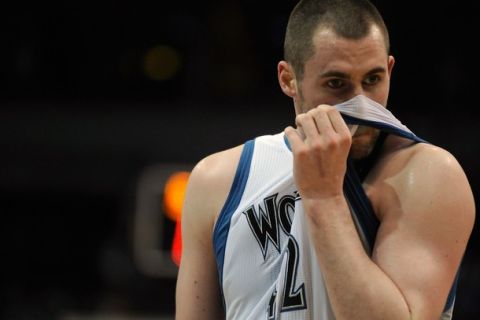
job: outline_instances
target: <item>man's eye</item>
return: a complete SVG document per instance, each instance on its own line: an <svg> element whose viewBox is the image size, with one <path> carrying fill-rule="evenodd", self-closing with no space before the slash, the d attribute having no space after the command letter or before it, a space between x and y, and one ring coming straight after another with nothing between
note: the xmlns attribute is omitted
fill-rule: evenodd
<svg viewBox="0 0 480 320"><path fill-rule="evenodd" d="M333 89L339 89L345 86L345 82L340 79L332 79L327 81L327 86Z"/></svg>
<svg viewBox="0 0 480 320"><path fill-rule="evenodd" d="M380 76L376 75L372 75L368 77L364 80L365 84L369 85L373 85L377 84L380 80Z"/></svg>

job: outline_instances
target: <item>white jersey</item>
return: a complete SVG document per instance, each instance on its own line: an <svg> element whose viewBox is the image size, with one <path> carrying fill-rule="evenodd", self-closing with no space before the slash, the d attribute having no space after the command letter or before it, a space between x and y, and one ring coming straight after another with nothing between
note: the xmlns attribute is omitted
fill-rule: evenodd
<svg viewBox="0 0 480 320"><path fill-rule="evenodd" d="M264 136L248 142L244 146L232 187L215 226L213 237L216 259L226 315L226 319L253 320L271 320L275 319L294 320L335 320L320 269L308 234L305 216L293 177L293 157L283 133L271 136ZM355 224L366 251L370 253L378 226L377 221L370 203L353 168L349 162L345 183L345 194ZM352 114L342 113L348 124L370 124L383 130L419 141L423 141L393 120L379 117L370 118L357 112ZM442 319L450 319L455 295L451 294Z"/></svg>

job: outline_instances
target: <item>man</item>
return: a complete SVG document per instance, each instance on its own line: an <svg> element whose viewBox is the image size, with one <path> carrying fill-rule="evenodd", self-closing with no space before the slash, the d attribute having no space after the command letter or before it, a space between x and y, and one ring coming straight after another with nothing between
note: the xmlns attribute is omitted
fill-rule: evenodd
<svg viewBox="0 0 480 320"><path fill-rule="evenodd" d="M290 15L285 42L285 60L278 64L278 77L282 91L293 100L296 113L296 129L288 127L283 134L258 138L243 145L207 157L196 166L190 178L183 214L183 253L177 286L177 319L429 319L450 318L453 306L456 276L473 225L475 212L472 192L462 169L451 154L427 143L401 128L385 111L394 59L390 54L387 29L377 10L366 0L301 0ZM364 112L352 117L340 113L344 101L355 104L365 102ZM381 123L382 116L374 116L373 121L363 118L365 112L380 113L384 110L385 123Z"/></svg>

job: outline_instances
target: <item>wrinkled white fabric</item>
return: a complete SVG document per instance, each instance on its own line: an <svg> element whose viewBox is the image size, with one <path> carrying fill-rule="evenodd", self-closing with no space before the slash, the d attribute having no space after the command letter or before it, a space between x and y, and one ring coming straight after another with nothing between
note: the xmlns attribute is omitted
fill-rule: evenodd
<svg viewBox="0 0 480 320"><path fill-rule="evenodd" d="M368 121L372 121L396 127L411 134L411 131L404 125L385 107L373 100L363 95L359 95L351 99L335 106L340 113L359 119ZM353 136L356 129L355 125L349 125ZM354 129L352 133L352 128Z"/></svg>

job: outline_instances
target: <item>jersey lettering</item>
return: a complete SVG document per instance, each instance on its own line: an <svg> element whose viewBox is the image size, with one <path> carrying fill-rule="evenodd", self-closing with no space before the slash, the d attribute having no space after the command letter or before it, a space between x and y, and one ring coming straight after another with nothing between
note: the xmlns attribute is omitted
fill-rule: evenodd
<svg viewBox="0 0 480 320"><path fill-rule="evenodd" d="M280 252L279 229L277 218L275 201L278 194L275 195L265 198L264 202L266 213L263 208L259 206L260 213L259 218L255 208L253 205L243 212L246 216L250 227L260 246L264 259L266 256L269 240L270 240L279 253Z"/></svg>
<svg viewBox="0 0 480 320"><path fill-rule="evenodd" d="M295 280L297 276L299 259L299 247L297 242L294 237L290 235L289 237L287 249L288 258L285 279L285 283L284 300L282 304L282 312L287 311L297 310L306 308L305 293L305 287L304 283L300 284L297 289Z"/></svg>
<svg viewBox="0 0 480 320"><path fill-rule="evenodd" d="M287 263L285 271L285 285L284 289L283 300L281 303L281 308L280 312L286 312L305 309L307 308L306 300L305 285L303 282L297 288L296 279L298 270L299 256L299 249L298 244L294 237L290 235L288 240L287 249ZM272 320L276 319L275 308L276 310L276 304L277 292L275 289L270 299L267 315L268 315L268 320Z"/></svg>
<svg viewBox="0 0 480 320"><path fill-rule="evenodd" d="M295 203L295 197L288 195L283 197L277 202L278 193L263 199L263 208L260 204L258 207L259 215L254 205L251 206L246 210L243 213L246 217L251 230L259 245L265 260L267 253L268 243L271 242L279 254L280 252L280 227L286 235L289 235L291 227Z"/></svg>
<svg viewBox="0 0 480 320"><path fill-rule="evenodd" d="M295 197L293 196L288 195L283 197L282 198L279 202L278 206L279 210L279 218L280 224L282 228L286 234L290 234L291 227L292 223L292 221L295 205Z"/></svg>

